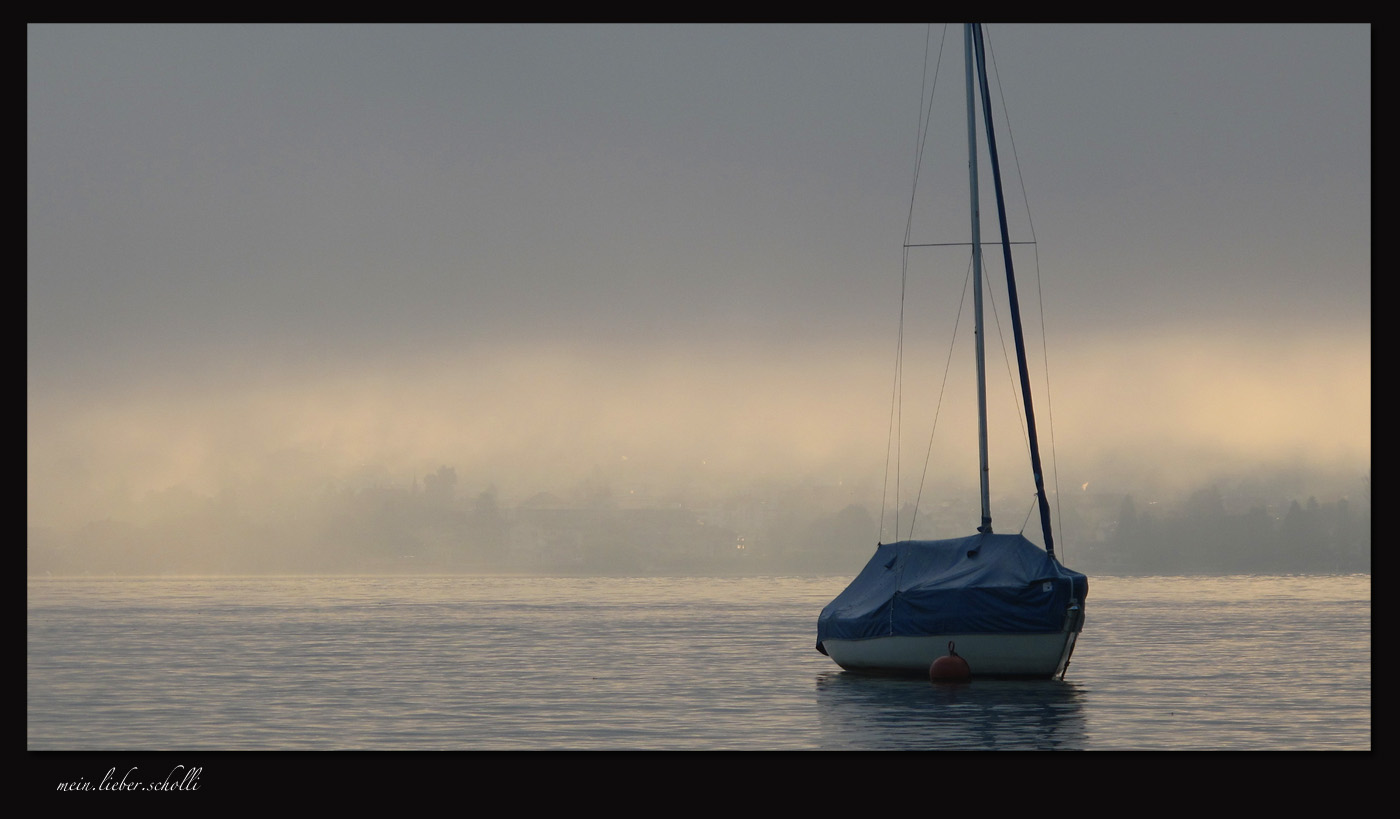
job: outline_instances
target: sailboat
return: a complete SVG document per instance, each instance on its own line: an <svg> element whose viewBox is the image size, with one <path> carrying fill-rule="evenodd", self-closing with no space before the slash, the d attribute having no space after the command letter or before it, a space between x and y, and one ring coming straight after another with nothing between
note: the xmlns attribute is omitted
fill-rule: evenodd
<svg viewBox="0 0 1400 819"><path fill-rule="evenodd" d="M956 655L964 660L971 677L1063 679L1084 621L1087 576L1064 567L1055 557L1049 507L1044 486L994 132L981 25L966 24L964 33L971 210L972 279L976 333L981 501L981 521L974 534L961 538L883 543L852 582L820 612L816 648L847 671L928 675L936 659ZM990 509L982 293L982 254L978 198L977 102L979 97L995 191L1026 425L1044 549L1021 534L993 533Z"/></svg>

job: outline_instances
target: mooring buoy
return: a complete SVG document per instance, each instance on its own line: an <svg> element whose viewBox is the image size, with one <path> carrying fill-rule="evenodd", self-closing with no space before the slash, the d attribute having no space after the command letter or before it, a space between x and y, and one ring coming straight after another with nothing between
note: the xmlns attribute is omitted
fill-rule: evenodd
<svg viewBox="0 0 1400 819"><path fill-rule="evenodd" d="M950 641L948 645L949 654L934 660L929 669L930 680L934 683L947 682L965 682L970 680L971 676L970 667L966 660L954 651L954 642Z"/></svg>

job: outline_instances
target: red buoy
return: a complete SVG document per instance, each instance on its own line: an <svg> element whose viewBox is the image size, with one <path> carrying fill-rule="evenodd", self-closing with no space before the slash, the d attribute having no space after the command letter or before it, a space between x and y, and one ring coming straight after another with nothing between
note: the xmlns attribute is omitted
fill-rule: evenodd
<svg viewBox="0 0 1400 819"><path fill-rule="evenodd" d="M934 683L947 682L965 682L970 680L971 676L970 668L966 660L954 652L954 644L951 640L948 647L950 655L936 658L929 668L930 681Z"/></svg>

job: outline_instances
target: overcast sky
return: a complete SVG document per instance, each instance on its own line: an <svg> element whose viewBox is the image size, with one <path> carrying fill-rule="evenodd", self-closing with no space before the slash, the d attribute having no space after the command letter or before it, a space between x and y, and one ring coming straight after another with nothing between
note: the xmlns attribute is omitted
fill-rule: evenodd
<svg viewBox="0 0 1400 819"><path fill-rule="evenodd" d="M493 484L521 493L594 475L703 485L707 474L875 482L884 459L901 276L928 28L909 26L42 26L28 27L28 379L30 519L95 514L100 498L188 484L205 493L297 469L339 473L381 464L403 476L451 463L469 492ZM1062 480L1126 486L1171 471L1189 485L1230 469L1289 463L1363 475L1370 470L1371 27L1365 26L991 26L987 33L1011 129L997 138L1025 192L1038 246L1024 272L1037 330L1043 305ZM933 132L964 176L960 30L949 27L938 85L954 106L935 112ZM913 241L962 241L967 216L914 225ZM941 308L959 298L965 254L953 270Z"/></svg>

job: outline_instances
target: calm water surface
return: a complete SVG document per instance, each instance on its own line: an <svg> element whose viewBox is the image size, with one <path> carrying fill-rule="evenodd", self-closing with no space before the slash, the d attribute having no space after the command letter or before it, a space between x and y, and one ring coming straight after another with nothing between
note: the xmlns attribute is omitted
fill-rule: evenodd
<svg viewBox="0 0 1400 819"><path fill-rule="evenodd" d="M974 682L957 686L847 674L813 649L818 611L850 581L845 577L687 578L348 577L294 578L31 578L28 582L27 745L30 750L808 750L1120 750L1371 750L1370 575L1346 576L1167 578L1091 578L1085 629L1065 682Z"/></svg>

